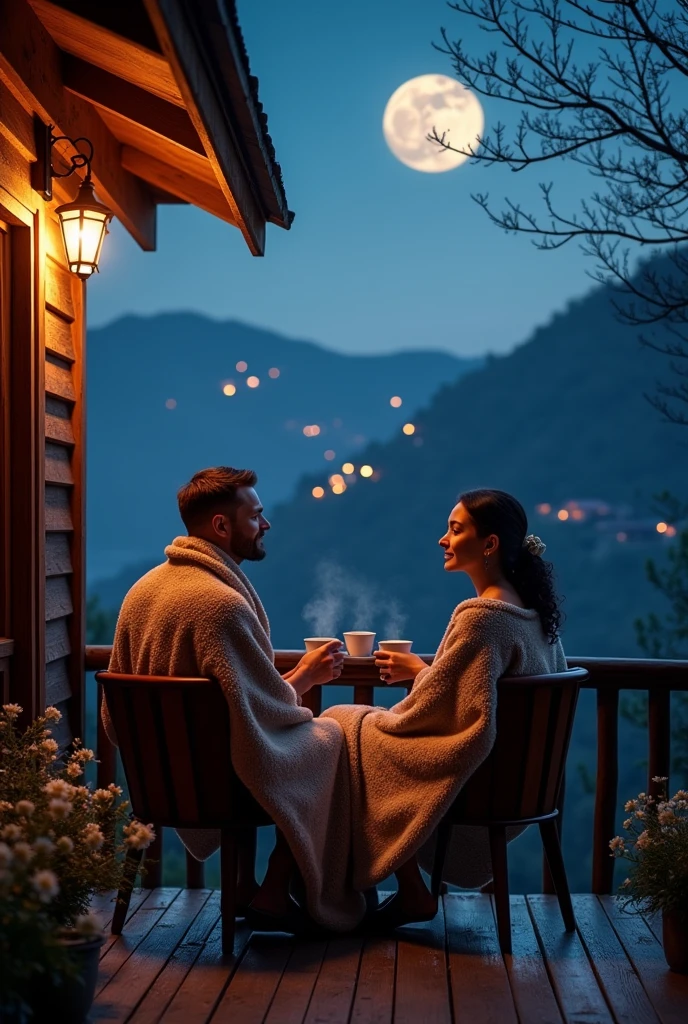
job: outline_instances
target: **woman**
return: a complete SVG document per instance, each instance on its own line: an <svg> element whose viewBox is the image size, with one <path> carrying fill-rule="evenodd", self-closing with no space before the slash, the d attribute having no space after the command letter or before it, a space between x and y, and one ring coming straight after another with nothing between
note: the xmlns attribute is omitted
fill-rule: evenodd
<svg viewBox="0 0 688 1024"><path fill-rule="evenodd" d="M543 562L544 544L528 534L525 509L512 496L499 490L475 490L464 493L450 515L446 534L440 539L446 572L466 572L475 588L476 596L457 605L431 667L415 655L380 651L375 655L381 679L389 685L413 678L413 688L406 698L391 709L341 705L323 712L342 724L348 744L352 791L354 889L365 891L395 871L399 885L398 892L373 915L384 928L432 918L438 909L420 874L415 854L425 845L464 784L487 756L495 741L497 680L503 675L525 675L565 671L566 663L558 634L561 618L549 563ZM455 828L444 878L465 887L475 887L491 879L491 868L486 828Z"/></svg>

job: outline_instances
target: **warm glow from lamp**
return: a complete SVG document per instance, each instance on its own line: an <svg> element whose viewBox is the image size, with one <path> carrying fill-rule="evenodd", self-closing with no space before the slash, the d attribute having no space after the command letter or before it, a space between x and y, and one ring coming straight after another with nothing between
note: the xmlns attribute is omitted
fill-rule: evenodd
<svg viewBox="0 0 688 1024"><path fill-rule="evenodd" d="M414 424L410 423L406 423L402 428L404 434L409 436L415 433L416 428Z"/></svg>
<svg viewBox="0 0 688 1024"><path fill-rule="evenodd" d="M256 388L259 386L260 382L259 378L256 376L249 376L246 382L248 387L252 388Z"/></svg>
<svg viewBox="0 0 688 1024"><path fill-rule="evenodd" d="M87 280L93 272L97 272L103 241L108 229L108 225L114 213L106 206L96 199L93 186L88 176L82 183L73 202L61 205L55 210L60 222L69 269L83 280Z"/></svg>
<svg viewBox="0 0 688 1024"><path fill-rule="evenodd" d="M312 437L320 435L320 427L316 424L313 425L308 425L304 426L302 431L305 437Z"/></svg>
<svg viewBox="0 0 688 1024"><path fill-rule="evenodd" d="M312 489L312 495L317 499L321 499L325 493L324 488L317 486Z"/></svg>
<svg viewBox="0 0 688 1024"><path fill-rule="evenodd" d="M367 478L372 477L374 472L373 468L369 465L365 465L361 466L360 471L360 476Z"/></svg>
<svg viewBox="0 0 688 1024"><path fill-rule="evenodd" d="M237 390L235 385L231 383L228 383L223 386L223 395L230 397L236 394L236 390Z"/></svg>
<svg viewBox="0 0 688 1024"><path fill-rule="evenodd" d="M560 521L565 521L569 519L569 513L566 509L562 509L558 511L557 516Z"/></svg>
<svg viewBox="0 0 688 1024"><path fill-rule="evenodd" d="M355 468L354 464L350 462L347 462L342 465L342 472L346 474L351 474L355 472Z"/></svg>
<svg viewBox="0 0 688 1024"><path fill-rule="evenodd" d="M236 364L236 370L243 373L248 369L248 365L245 361L241 360Z"/></svg>
<svg viewBox="0 0 688 1024"><path fill-rule="evenodd" d="M393 408L397 408L401 407L402 403L401 397L397 396L393 396L390 400L390 404Z"/></svg>
<svg viewBox="0 0 688 1024"><path fill-rule="evenodd" d="M268 375L271 379L275 379L279 378L280 374L280 370L274 367L269 369Z"/></svg>
<svg viewBox="0 0 688 1024"><path fill-rule="evenodd" d="M663 534L668 531L668 524L664 522L660 522L656 524L656 529L658 533Z"/></svg>
<svg viewBox="0 0 688 1024"><path fill-rule="evenodd" d="M344 493L346 489L346 483L337 483L332 486L332 492L337 495Z"/></svg>

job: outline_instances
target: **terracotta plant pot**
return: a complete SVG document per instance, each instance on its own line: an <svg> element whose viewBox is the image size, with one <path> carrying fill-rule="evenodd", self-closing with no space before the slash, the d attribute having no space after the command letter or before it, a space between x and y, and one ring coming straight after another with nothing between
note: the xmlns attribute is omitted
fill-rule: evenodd
<svg viewBox="0 0 688 1024"><path fill-rule="evenodd" d="M682 915L675 911L664 911L662 915L663 929L662 933L665 956L670 970L679 973L688 974L688 915Z"/></svg>
<svg viewBox="0 0 688 1024"><path fill-rule="evenodd" d="M102 935L97 935L91 938L85 938L74 931L65 930L60 937L61 943L67 948L69 955L77 964L77 973L73 976L62 976L57 983L43 979L34 983L28 1000L34 1015L32 1021L45 1021L51 1024L85 1024L94 997L98 971L100 949L106 938Z"/></svg>

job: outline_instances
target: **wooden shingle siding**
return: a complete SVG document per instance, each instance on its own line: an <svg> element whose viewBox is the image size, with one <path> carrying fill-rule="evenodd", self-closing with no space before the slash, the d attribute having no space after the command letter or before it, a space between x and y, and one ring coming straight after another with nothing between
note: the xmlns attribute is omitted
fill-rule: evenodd
<svg viewBox="0 0 688 1024"><path fill-rule="evenodd" d="M46 484L45 491L45 523L46 531L67 531L73 529L69 497L69 491L65 488Z"/></svg>
<svg viewBox="0 0 688 1024"><path fill-rule="evenodd" d="M71 364L75 361L71 322L58 315L47 310L45 320L45 346L47 351Z"/></svg>
<svg viewBox="0 0 688 1024"><path fill-rule="evenodd" d="M45 431L46 438L65 445L74 445L75 441L73 427L71 421L71 411L69 405L46 394Z"/></svg>
<svg viewBox="0 0 688 1024"><path fill-rule="evenodd" d="M45 555L46 703L59 706L64 718L54 732L62 750L72 739L72 727L81 732L82 699L81 618L83 599L82 589L83 555L83 495L81 438L83 413L82 404L83 353L82 336L81 284L64 266L64 251L59 227L53 217L46 217L45 318L44 323L46 412L45 421L45 513L46 551Z"/></svg>
<svg viewBox="0 0 688 1024"><path fill-rule="evenodd" d="M71 614L73 607L71 593L71 581L69 576L56 576L46 579L46 622Z"/></svg>
<svg viewBox="0 0 688 1024"><path fill-rule="evenodd" d="M68 574L72 572L72 567L70 549L70 536L66 533L50 533L46 536L45 559L45 569L46 577Z"/></svg>
<svg viewBox="0 0 688 1024"><path fill-rule="evenodd" d="M70 322L74 321L74 304L71 289L72 285L71 276L68 270L60 265L48 256L46 264L45 302L48 310L59 314Z"/></svg>
<svg viewBox="0 0 688 1024"><path fill-rule="evenodd" d="M69 485L73 484L69 450L65 447L46 440L45 457L45 479L46 483Z"/></svg>
<svg viewBox="0 0 688 1024"><path fill-rule="evenodd" d="M59 659L66 658L71 652L71 646L70 642L66 616L52 620L46 623L46 663L51 664Z"/></svg>
<svg viewBox="0 0 688 1024"><path fill-rule="evenodd" d="M70 365L65 361L47 352L45 370L45 389L47 394L73 403L76 399Z"/></svg>

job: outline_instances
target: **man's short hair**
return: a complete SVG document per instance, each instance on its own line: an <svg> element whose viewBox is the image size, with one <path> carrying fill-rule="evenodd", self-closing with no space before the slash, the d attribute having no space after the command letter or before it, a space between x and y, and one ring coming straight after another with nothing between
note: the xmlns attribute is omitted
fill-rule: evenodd
<svg viewBox="0 0 688 1024"><path fill-rule="evenodd" d="M180 515L187 531L197 528L212 515L229 510L230 515L236 503L238 489L244 487L254 487L257 481L257 474L252 470L220 466L208 468L194 474L190 481L179 490L177 496Z"/></svg>

